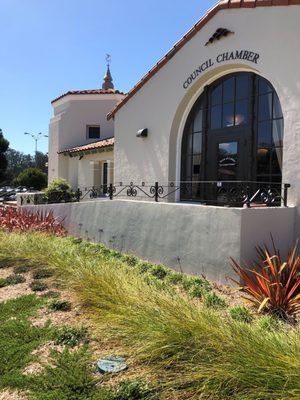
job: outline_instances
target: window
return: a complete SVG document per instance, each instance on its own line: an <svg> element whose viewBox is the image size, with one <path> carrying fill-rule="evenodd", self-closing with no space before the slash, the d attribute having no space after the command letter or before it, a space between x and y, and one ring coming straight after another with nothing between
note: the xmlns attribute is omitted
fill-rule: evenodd
<svg viewBox="0 0 300 400"><path fill-rule="evenodd" d="M203 93L195 103L187 119L182 141L181 166L181 179L182 183L181 196L182 200L199 200L205 198L205 192L209 186L208 182L225 181L247 181L273 183L280 183L282 179L282 169L284 122L280 101L276 92L269 81L253 73L239 72L225 76L206 87Z"/></svg>
<svg viewBox="0 0 300 400"><path fill-rule="evenodd" d="M100 127L99 125L95 125L93 126L87 126L87 138L90 139L100 139Z"/></svg>
<svg viewBox="0 0 300 400"><path fill-rule="evenodd" d="M257 180L264 182L280 182L282 173L283 134L284 127L283 124L283 114L278 96L272 87L264 78L258 77L256 81L256 85L258 88L258 93L256 93L256 105L258 117L256 121L257 125Z"/></svg>
<svg viewBox="0 0 300 400"><path fill-rule="evenodd" d="M244 125L249 125L250 88L250 78L249 74L237 74L221 80L221 82L217 84L210 89L209 107L210 111L210 121L209 125L211 130L221 129Z"/></svg>

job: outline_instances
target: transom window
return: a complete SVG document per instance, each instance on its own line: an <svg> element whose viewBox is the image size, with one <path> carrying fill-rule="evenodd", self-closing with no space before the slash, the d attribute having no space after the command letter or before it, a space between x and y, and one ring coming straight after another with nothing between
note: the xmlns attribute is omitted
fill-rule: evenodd
<svg viewBox="0 0 300 400"><path fill-rule="evenodd" d="M182 141L181 170L181 181L186 182L215 181L223 180L254 181L270 183L274 182L280 183L282 178L282 157L284 122L279 99L272 85L265 79L255 74L242 72L228 75L206 87L203 93L196 102L187 120ZM182 198L197 200L199 193L199 186L192 185L192 189L182 193ZM231 150L226 157L222 157L226 149Z"/></svg>
<svg viewBox="0 0 300 400"><path fill-rule="evenodd" d="M89 125L91 126L87 126L87 138L90 139L99 139L100 137L100 125Z"/></svg>

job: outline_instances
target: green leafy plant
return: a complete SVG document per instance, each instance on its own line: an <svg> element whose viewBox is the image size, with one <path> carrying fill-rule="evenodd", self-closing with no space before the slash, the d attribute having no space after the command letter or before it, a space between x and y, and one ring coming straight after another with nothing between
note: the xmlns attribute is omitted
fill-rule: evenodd
<svg viewBox="0 0 300 400"><path fill-rule="evenodd" d="M177 285L182 283L184 279L184 275L183 273L175 272L171 272L167 277L167 282L168 282L174 285Z"/></svg>
<svg viewBox="0 0 300 400"><path fill-rule="evenodd" d="M243 306L238 306L231 308L229 311L229 313L232 319L236 320L241 322L250 323L253 321L253 317L249 309Z"/></svg>
<svg viewBox="0 0 300 400"><path fill-rule="evenodd" d="M252 266L243 265L232 259L232 267L241 280L242 284L240 288L247 296L248 300L252 302L257 308L259 312L264 311L284 319L295 316L300 309L300 258L297 254L297 245L290 250L286 260L287 261L283 261L273 242L273 254L266 248L257 247L258 257L258 261L254 262ZM233 281L240 285L240 283L235 280Z"/></svg>
<svg viewBox="0 0 300 400"><path fill-rule="evenodd" d="M88 342L88 333L86 328L84 327L80 327L64 326L54 331L53 338L56 344L59 345L66 345L70 347L74 347L82 343L87 344Z"/></svg>
<svg viewBox="0 0 300 400"><path fill-rule="evenodd" d="M32 291L37 292L41 292L45 291L48 287L46 283L39 281L35 281L33 282L29 285Z"/></svg>
<svg viewBox="0 0 300 400"><path fill-rule="evenodd" d="M6 286L7 286L7 280L4 278L0 278L0 288L2 288Z"/></svg>
<svg viewBox="0 0 300 400"><path fill-rule="evenodd" d="M45 196L46 200L50 203L64 202L68 202L72 200L73 199L75 195L72 190L70 185L69 184L66 180L59 178L61 179L56 179L51 182L45 191Z"/></svg>
<svg viewBox="0 0 300 400"><path fill-rule="evenodd" d="M64 311L66 312L71 310L71 304L69 301L61 300L53 300L49 305L49 309L53 311Z"/></svg>
<svg viewBox="0 0 300 400"><path fill-rule="evenodd" d="M13 181L16 186L23 186L28 188L32 188L38 190L44 189L47 185L47 174L41 171L40 169L36 168L27 168L19 174L17 178Z"/></svg>
<svg viewBox="0 0 300 400"><path fill-rule="evenodd" d="M139 271L139 272L143 274L149 271L153 266L154 265L150 263L145 261L140 261L137 265L137 267Z"/></svg>
<svg viewBox="0 0 300 400"><path fill-rule="evenodd" d="M139 259L136 257L132 255L127 254L122 256L121 255L121 259L122 261L130 266L135 266L139 263ZM111 254L114 256L116 255Z"/></svg>
<svg viewBox="0 0 300 400"><path fill-rule="evenodd" d="M32 274L33 279L37 280L51 277L52 275L53 277L53 270L47 269L39 269L35 271L34 270L33 276Z"/></svg>
<svg viewBox="0 0 300 400"><path fill-rule="evenodd" d="M29 272L31 268L29 267L31 266L25 265L18 265L20 266L15 266L13 270L15 274L21 274Z"/></svg>
<svg viewBox="0 0 300 400"><path fill-rule="evenodd" d="M159 279L162 280L168 275L168 270L162 265L153 265L151 269L149 271L150 274Z"/></svg>
<svg viewBox="0 0 300 400"><path fill-rule="evenodd" d="M219 296L214 292L208 292L204 297L204 305L209 308L218 309L225 308L227 305L225 299Z"/></svg>
<svg viewBox="0 0 300 400"><path fill-rule="evenodd" d="M22 283L23 283L27 280L22 275L18 274L14 274L9 276L6 278L6 284L9 285L16 285Z"/></svg>
<svg viewBox="0 0 300 400"><path fill-rule="evenodd" d="M116 392L115 396L115 400L138 400L149 399L151 394L152 394L152 391L147 383L140 380L128 380L121 382Z"/></svg>

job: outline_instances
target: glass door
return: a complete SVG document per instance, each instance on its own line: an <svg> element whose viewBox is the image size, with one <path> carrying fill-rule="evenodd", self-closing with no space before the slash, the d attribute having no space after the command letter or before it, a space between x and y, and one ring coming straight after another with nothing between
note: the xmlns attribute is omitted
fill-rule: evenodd
<svg viewBox="0 0 300 400"><path fill-rule="evenodd" d="M248 179L247 172L247 141L245 131L241 129L241 131L232 133L228 132L226 135L222 134L218 134L212 135L208 141L208 157L209 161L208 166L208 173L207 180L212 182L211 185L207 185L206 198L211 201L212 204L222 205L230 203L231 205L239 202L238 197L242 190L240 182Z"/></svg>
<svg viewBox="0 0 300 400"><path fill-rule="evenodd" d="M238 167L239 169L238 150L238 141L233 141L231 142L219 142L217 152L218 152L217 159L217 181L236 181L239 174Z"/></svg>

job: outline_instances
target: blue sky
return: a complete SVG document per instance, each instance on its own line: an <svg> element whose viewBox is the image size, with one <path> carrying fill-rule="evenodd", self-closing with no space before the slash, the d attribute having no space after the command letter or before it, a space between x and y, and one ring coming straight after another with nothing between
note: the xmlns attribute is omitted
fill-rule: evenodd
<svg viewBox="0 0 300 400"><path fill-rule="evenodd" d="M1 29L0 40L0 127L13 148L28 153L34 153L34 142L24 132L48 134L48 124L51 114L50 100L69 90L100 88L105 71L105 54L109 52L112 56L111 70L114 78L115 87L127 92L169 49L176 41L180 39L205 12L209 8L214 4L216 0L35 0L0 0ZM47 139L43 138L39 143L39 150L47 152Z"/></svg>

